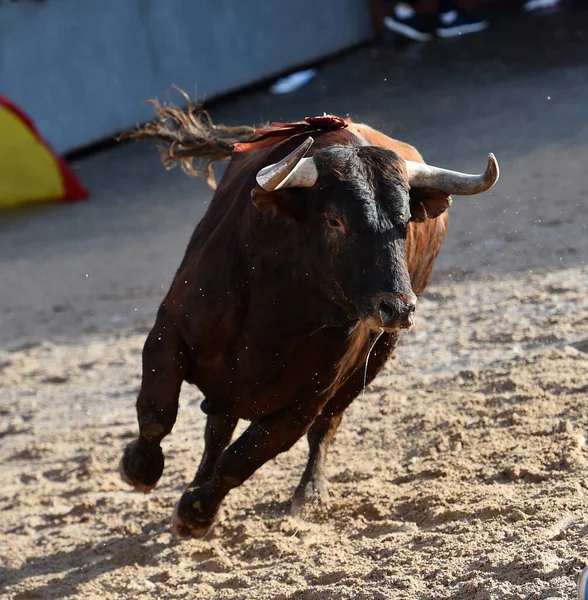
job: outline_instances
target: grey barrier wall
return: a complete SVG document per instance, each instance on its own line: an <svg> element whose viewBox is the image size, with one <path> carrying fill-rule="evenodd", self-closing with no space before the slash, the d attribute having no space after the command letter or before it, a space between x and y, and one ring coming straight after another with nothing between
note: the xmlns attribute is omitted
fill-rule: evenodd
<svg viewBox="0 0 588 600"><path fill-rule="evenodd" d="M68 151L105 138L152 116L152 108L144 104L145 99L164 96L174 84L199 97L211 98L341 50L368 39L372 33L367 0L19 0L15 2L0 1L0 92L28 112L42 133L59 152Z"/></svg>

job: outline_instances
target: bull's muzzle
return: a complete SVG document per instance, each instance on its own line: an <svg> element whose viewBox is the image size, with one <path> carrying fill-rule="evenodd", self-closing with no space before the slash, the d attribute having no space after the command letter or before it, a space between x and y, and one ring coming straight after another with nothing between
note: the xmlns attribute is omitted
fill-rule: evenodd
<svg viewBox="0 0 588 600"><path fill-rule="evenodd" d="M414 322L417 300L415 294L405 295L387 295L379 297L376 303L376 312L379 316L381 321L381 327L388 330L408 329L412 327Z"/></svg>

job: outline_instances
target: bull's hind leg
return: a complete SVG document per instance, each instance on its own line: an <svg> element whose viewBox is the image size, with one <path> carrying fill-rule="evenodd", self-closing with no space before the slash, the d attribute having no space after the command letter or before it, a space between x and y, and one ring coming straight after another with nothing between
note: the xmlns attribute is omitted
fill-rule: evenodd
<svg viewBox="0 0 588 600"><path fill-rule="evenodd" d="M260 420L251 424L244 433L221 454L208 481L202 485L189 487L182 496L175 509L172 521L172 528L175 534L184 537L200 537L206 534L212 525L221 502L230 490L240 485L265 463L279 454L288 450L310 427L316 415L320 410L325 399L317 398L315 401L281 410Z"/></svg>
<svg viewBox="0 0 588 600"><path fill-rule="evenodd" d="M233 433L238 422L238 418L227 417L219 415L210 415L207 419L205 430L205 449L198 469L194 479L190 486L195 488L204 484L210 480L217 462L225 448L227 447L231 440Z"/></svg>
<svg viewBox="0 0 588 600"><path fill-rule="evenodd" d="M148 492L155 486L163 471L164 465L164 457L160 445L162 440L172 429L177 416L179 394L184 377L187 358L184 345L174 328L159 315L157 320L146 341L143 351L143 370L141 386L136 405L139 427L139 436L125 448L120 465L120 470L123 480L140 491Z"/></svg>
<svg viewBox="0 0 588 600"><path fill-rule="evenodd" d="M324 407L322 414L318 415L307 435L309 450L309 457L306 467L292 499L291 511L294 516L300 516L305 508L314 506L325 507L329 500L328 483L325 472L326 457L330 445L341 422L344 411L352 401L354 397L344 397L337 395Z"/></svg>
<svg viewBox="0 0 588 600"><path fill-rule="evenodd" d="M294 516L300 516L306 507L319 506L324 508L329 500L328 483L325 471L327 453L342 419L344 411L361 392L364 386L372 381L385 363L397 341L395 335L386 335L380 337L370 354L366 372L364 368L358 369L327 403L315 420L307 436L309 447L309 458L304 472L296 489L292 500L291 511Z"/></svg>

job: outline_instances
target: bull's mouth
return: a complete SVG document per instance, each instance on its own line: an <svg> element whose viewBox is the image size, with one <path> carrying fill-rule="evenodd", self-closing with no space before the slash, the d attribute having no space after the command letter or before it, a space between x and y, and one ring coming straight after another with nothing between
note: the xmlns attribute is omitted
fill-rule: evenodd
<svg viewBox="0 0 588 600"><path fill-rule="evenodd" d="M413 312L406 316L406 317L395 320L394 323L386 322L386 318L381 315L373 315L364 320L365 323L368 328L373 331L379 333L383 331L387 333L397 333L403 330L408 330L412 329L415 323L415 313Z"/></svg>

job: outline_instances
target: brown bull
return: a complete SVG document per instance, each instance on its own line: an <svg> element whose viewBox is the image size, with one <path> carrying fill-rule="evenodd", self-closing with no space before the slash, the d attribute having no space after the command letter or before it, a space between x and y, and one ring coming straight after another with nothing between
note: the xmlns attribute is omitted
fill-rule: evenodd
<svg viewBox="0 0 588 600"><path fill-rule="evenodd" d="M121 463L122 478L139 490L150 491L162 474L165 460L159 443L170 433L176 419L180 389L184 381L197 385L205 396L201 409L207 414L204 455L193 481L186 489L174 511L173 528L177 535L200 537L208 531L225 496L268 461L308 434L309 460L294 497L293 509L300 510L307 500L326 502L328 495L324 470L327 451L347 406L381 370L399 338L400 330L412 327L417 299L424 291L446 233L451 194L477 194L490 188L498 178L498 167L492 154L483 175L467 175L426 165L416 149L363 125L323 117L270 134L249 145L233 144L252 136L253 129L215 127L196 108L183 111L159 108L159 121L136 133L134 137L152 137L169 144L167 159L232 158L206 214L197 227L143 349L143 381L137 402L139 437L126 447ZM251 421L246 431L231 444L232 435L239 419Z"/></svg>

